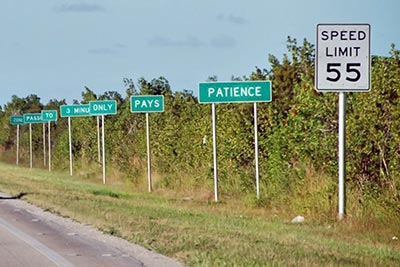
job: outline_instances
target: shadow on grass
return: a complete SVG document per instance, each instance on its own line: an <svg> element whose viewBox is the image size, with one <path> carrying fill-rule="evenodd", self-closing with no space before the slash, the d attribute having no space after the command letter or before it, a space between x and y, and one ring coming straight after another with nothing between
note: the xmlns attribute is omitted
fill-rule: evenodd
<svg viewBox="0 0 400 267"><path fill-rule="evenodd" d="M0 196L0 200L7 200L20 199L28 194L24 192L22 192L17 195L13 196L9 196L3 197L5 196Z"/></svg>

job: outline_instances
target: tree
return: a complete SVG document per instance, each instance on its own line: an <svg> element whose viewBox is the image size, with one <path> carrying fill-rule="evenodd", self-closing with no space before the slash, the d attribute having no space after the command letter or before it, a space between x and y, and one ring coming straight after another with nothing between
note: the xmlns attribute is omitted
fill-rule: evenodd
<svg viewBox="0 0 400 267"><path fill-rule="evenodd" d="M97 98L97 97L95 93L89 88L86 86L85 85L85 90L86 91L82 92L82 99L81 104L88 104L90 101L98 99Z"/></svg>

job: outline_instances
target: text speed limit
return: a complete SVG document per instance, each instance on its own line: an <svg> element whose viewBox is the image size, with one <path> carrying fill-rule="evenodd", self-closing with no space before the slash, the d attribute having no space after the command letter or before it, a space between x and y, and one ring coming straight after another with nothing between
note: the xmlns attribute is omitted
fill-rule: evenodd
<svg viewBox="0 0 400 267"><path fill-rule="evenodd" d="M327 91L336 92L343 91L352 92L369 91L370 87L370 25L366 24L317 24L317 42L316 65L316 87L318 91Z"/></svg>

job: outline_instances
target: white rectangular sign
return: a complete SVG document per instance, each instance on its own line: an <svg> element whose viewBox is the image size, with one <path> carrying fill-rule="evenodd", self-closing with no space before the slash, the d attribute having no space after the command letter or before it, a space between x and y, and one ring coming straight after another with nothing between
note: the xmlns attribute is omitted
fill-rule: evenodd
<svg viewBox="0 0 400 267"><path fill-rule="evenodd" d="M327 91L332 92L365 92L370 90L370 24L317 24L317 37L315 85L318 91L323 92Z"/></svg>

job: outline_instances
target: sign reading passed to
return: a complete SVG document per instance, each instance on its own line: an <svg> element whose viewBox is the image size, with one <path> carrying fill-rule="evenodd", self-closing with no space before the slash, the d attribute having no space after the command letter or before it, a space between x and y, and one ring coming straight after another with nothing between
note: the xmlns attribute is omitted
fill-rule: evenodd
<svg viewBox="0 0 400 267"><path fill-rule="evenodd" d="M42 116L42 120L45 122L53 121L57 121L57 111L55 110L42 110L41 114Z"/></svg>
<svg viewBox="0 0 400 267"><path fill-rule="evenodd" d="M131 112L136 113L158 112L163 112L164 110L164 96L162 95L134 95L136 96L131 96Z"/></svg>
<svg viewBox="0 0 400 267"><path fill-rule="evenodd" d="M93 115L115 115L117 112L117 104L116 100L97 100L95 101L90 101L89 104L90 114Z"/></svg>
<svg viewBox="0 0 400 267"><path fill-rule="evenodd" d="M241 81L239 82L217 82L199 83L199 103L230 103L237 102L237 103L270 102L272 99L271 86L271 81Z"/></svg>
<svg viewBox="0 0 400 267"><path fill-rule="evenodd" d="M33 123L43 123L42 117L41 113L27 113L29 114L24 114L23 117L24 123L28 123L26 124Z"/></svg>
<svg viewBox="0 0 400 267"><path fill-rule="evenodd" d="M364 92L370 90L370 24L317 24L316 69L315 82L317 90L322 92L326 91L335 92Z"/></svg>
<svg viewBox="0 0 400 267"><path fill-rule="evenodd" d="M13 116L10 117L10 121L11 125L19 125L24 124L24 121L23 116L17 115Z"/></svg>
<svg viewBox="0 0 400 267"><path fill-rule="evenodd" d="M81 105L64 105L60 106L60 116L63 117L75 117L90 116L90 113L89 104L83 104Z"/></svg>

